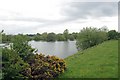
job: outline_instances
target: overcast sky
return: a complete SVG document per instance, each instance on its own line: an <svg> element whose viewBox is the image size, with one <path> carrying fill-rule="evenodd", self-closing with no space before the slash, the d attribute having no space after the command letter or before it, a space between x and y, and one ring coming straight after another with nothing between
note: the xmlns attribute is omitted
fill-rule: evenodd
<svg viewBox="0 0 120 80"><path fill-rule="evenodd" d="M26 33L28 34L48 32L62 33L65 29L68 29L70 33L71 32L78 32L84 27L90 27L90 26L99 28L105 26L107 26L109 30L113 30L114 29L118 31L118 0L106 0L106 2L103 1L99 2L96 0L98 2L95 2L95 0L86 0L82 1L84 0L48 0L0 0L0 30L4 29L5 33L11 34ZM115 1L117 2L112 2Z"/></svg>

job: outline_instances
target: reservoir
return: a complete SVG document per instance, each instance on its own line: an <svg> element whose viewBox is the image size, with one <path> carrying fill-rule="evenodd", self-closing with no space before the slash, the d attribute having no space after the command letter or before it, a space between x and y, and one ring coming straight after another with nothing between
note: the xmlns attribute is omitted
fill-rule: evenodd
<svg viewBox="0 0 120 80"><path fill-rule="evenodd" d="M47 55L52 55L57 56L61 58L65 58L71 55L76 53L77 51L76 45L76 41L62 41L50 42L36 41L30 41L29 44L34 48L38 50L37 52L40 53Z"/></svg>

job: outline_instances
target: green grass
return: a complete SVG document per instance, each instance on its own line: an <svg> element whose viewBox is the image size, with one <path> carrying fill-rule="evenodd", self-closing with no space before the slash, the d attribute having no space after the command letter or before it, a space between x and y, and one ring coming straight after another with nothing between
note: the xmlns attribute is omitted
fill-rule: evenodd
<svg viewBox="0 0 120 80"><path fill-rule="evenodd" d="M59 78L117 78L118 74L118 41L116 40L110 40L112 41L107 41L103 43L93 47L85 50L81 52L79 52L73 55L66 58L65 60L67 65L67 69L64 73L59 76ZM84 54L81 54L82 53Z"/></svg>

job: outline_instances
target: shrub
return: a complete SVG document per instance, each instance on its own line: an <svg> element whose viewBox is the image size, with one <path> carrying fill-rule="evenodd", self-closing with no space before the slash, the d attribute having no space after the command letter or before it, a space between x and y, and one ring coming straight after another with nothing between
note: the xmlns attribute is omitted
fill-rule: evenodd
<svg viewBox="0 0 120 80"><path fill-rule="evenodd" d="M16 80L23 78L21 77L25 78L24 77L20 72L29 66L29 64L25 63L19 55L13 50L5 48L6 49L2 49L2 69L3 79L6 80L10 80L8 79L12 80L16 78L18 79Z"/></svg>
<svg viewBox="0 0 120 80"><path fill-rule="evenodd" d="M65 38L63 34L57 34L56 36L56 40L59 41L65 41Z"/></svg>
<svg viewBox="0 0 120 80"><path fill-rule="evenodd" d="M75 39L73 35L71 33L69 36L69 40L72 41L76 40Z"/></svg>
<svg viewBox="0 0 120 80"><path fill-rule="evenodd" d="M91 28L83 28L78 35L78 36L76 44L78 49L83 49L83 50L98 44L106 40L107 40L107 33L105 29L101 28L102 29L93 28L89 27Z"/></svg>
<svg viewBox="0 0 120 80"><path fill-rule="evenodd" d="M119 35L118 36L119 33L115 31L117 30L110 30L108 33L108 38L109 40L114 39L118 39Z"/></svg>
<svg viewBox="0 0 120 80"><path fill-rule="evenodd" d="M47 40L48 42L52 41L56 41L56 37L55 33L49 33L47 36Z"/></svg>
<svg viewBox="0 0 120 80"><path fill-rule="evenodd" d="M29 44L28 46L28 41L27 37L22 34L21 34L14 36L12 39L12 43L14 44L10 47L15 50L20 57L25 61L27 61L28 56L33 54L33 53L35 49L33 49Z"/></svg>
<svg viewBox="0 0 120 80"><path fill-rule="evenodd" d="M55 56L51 56L47 55L49 56L45 56L42 54L36 54L34 58L35 59L32 59L28 62L30 66L30 67L26 69L22 72L23 74L24 75L30 78L35 79L42 79L49 78L53 78L57 77L60 73L63 73L66 68L66 65L64 60L59 58Z"/></svg>

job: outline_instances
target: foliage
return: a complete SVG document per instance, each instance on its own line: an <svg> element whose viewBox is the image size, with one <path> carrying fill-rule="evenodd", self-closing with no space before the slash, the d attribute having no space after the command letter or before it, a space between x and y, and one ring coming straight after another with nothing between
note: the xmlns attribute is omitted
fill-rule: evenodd
<svg viewBox="0 0 120 80"><path fill-rule="evenodd" d="M84 28L80 31L78 35L77 41L76 45L77 43L77 48L79 49L83 49L83 50L98 44L103 42L103 41L107 40L107 32L106 31L102 29L93 28L89 27L91 28L85 27L87 28Z"/></svg>
<svg viewBox="0 0 120 80"><path fill-rule="evenodd" d="M42 38L41 34L37 33L34 38L35 42L36 41L42 40Z"/></svg>
<svg viewBox="0 0 120 80"><path fill-rule="evenodd" d="M67 28L66 31L65 29L63 33L56 34L52 32L53 33L49 33L45 32L41 34L40 33L34 34L23 34L25 35L21 34L17 34L20 35L22 35L23 38L27 39L27 41L35 40L36 41L49 41L47 42L52 41L57 41L55 40L60 41L67 41L69 38L69 40L73 40L74 37L74 41L77 37L78 33L73 32L72 34L70 33L69 32ZM18 35L8 35L4 33L2 35L2 39L3 43L11 43L12 42L12 38L14 38ZM50 37L51 35L53 38L53 39ZM48 34L49 34L49 35L48 36ZM49 38L50 38L50 39L49 40Z"/></svg>
<svg viewBox="0 0 120 80"><path fill-rule="evenodd" d="M10 40L14 37L11 35L6 35L4 32L2 35L2 43L8 43L12 41Z"/></svg>
<svg viewBox="0 0 120 80"><path fill-rule="evenodd" d="M2 34L0 32L0 45L2 42Z"/></svg>
<svg viewBox="0 0 120 80"><path fill-rule="evenodd" d="M40 54L36 54L34 58L35 59L32 59L28 62L30 66L30 67L23 71L23 74L28 77L34 79L40 79L49 78L53 78L57 77L60 73L63 73L66 68L66 66L64 60L54 56L47 56Z"/></svg>
<svg viewBox="0 0 120 80"><path fill-rule="evenodd" d="M47 35L47 39L48 43L50 41L55 41L56 40L56 36L55 33L50 33Z"/></svg>
<svg viewBox="0 0 120 80"><path fill-rule="evenodd" d="M56 40L59 41L65 41L65 39L63 35L64 34L57 34L56 36Z"/></svg>
<svg viewBox="0 0 120 80"><path fill-rule="evenodd" d="M78 33L73 32L72 35L73 35L75 39L77 39Z"/></svg>
<svg viewBox="0 0 120 80"><path fill-rule="evenodd" d="M64 36L66 41L67 41L69 37L69 32L67 28L66 30L64 30L63 34Z"/></svg>
<svg viewBox="0 0 120 80"><path fill-rule="evenodd" d="M48 36L47 32L45 32L41 34L42 38L43 41L47 41L47 34Z"/></svg>
<svg viewBox="0 0 120 80"><path fill-rule="evenodd" d="M57 77L60 73L64 72L65 68L66 68L65 63L63 59L60 59L54 56L45 56L41 54L40 55L36 54L33 54L34 50L29 44L28 46L28 40L29 40L28 36L20 34L19 35L15 35L11 40L12 44L10 48L11 49L5 48L3 48L3 57L2 55L3 63L2 61L3 69L3 79L7 80L10 79L18 79L16 80L23 78L35 78L33 79L40 78L38 79L45 78L52 78ZM51 38L51 33L50 35L48 34ZM53 37L53 32L52 35ZM39 35L41 34L36 34Z"/></svg>
<svg viewBox="0 0 120 80"><path fill-rule="evenodd" d="M12 49L9 49L6 48L2 49L2 64L3 70L2 68L3 78L5 80L17 78L21 78L24 77L20 72L29 66L28 65L28 64L23 61L21 57L17 54L17 52Z"/></svg>
<svg viewBox="0 0 120 80"><path fill-rule="evenodd" d="M75 39L73 35L71 33L69 36L69 40L72 41L76 40Z"/></svg>
<svg viewBox="0 0 120 80"><path fill-rule="evenodd" d="M12 39L13 47L12 45L13 50L15 50L20 57L24 60L27 60L28 56L33 54L33 51L36 49L30 48L32 47L28 45L28 38L26 36L22 35L17 35L13 38Z"/></svg>
<svg viewBox="0 0 120 80"><path fill-rule="evenodd" d="M108 38L109 40L114 39L118 39L119 36L117 31L116 33L116 30L110 30L108 33Z"/></svg>
<svg viewBox="0 0 120 80"><path fill-rule="evenodd" d="M120 39L120 33L118 31L118 39Z"/></svg>
<svg viewBox="0 0 120 80"><path fill-rule="evenodd" d="M26 34L26 35L29 39L29 41L34 40L34 36L37 36L34 34Z"/></svg>

